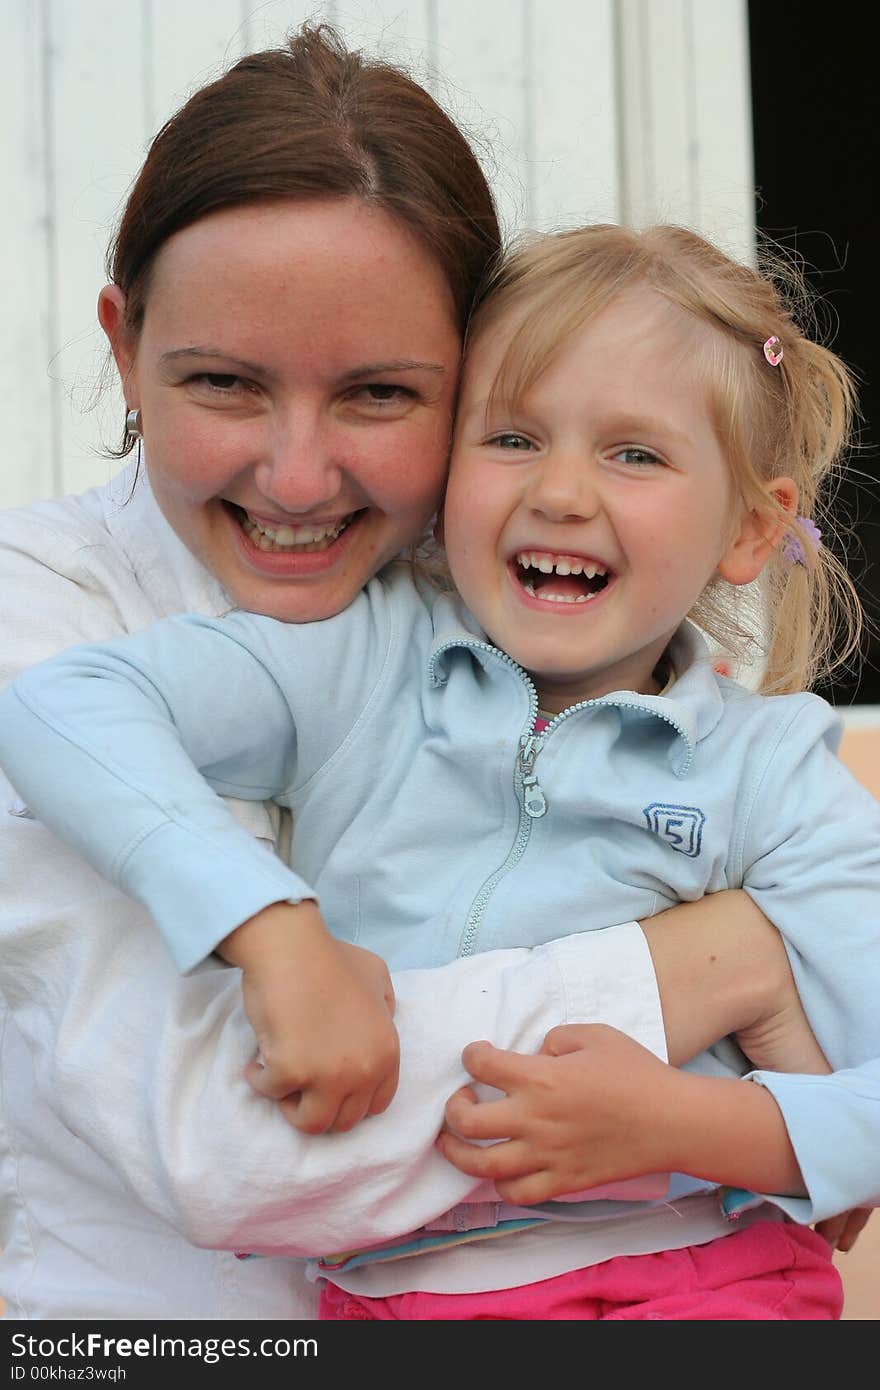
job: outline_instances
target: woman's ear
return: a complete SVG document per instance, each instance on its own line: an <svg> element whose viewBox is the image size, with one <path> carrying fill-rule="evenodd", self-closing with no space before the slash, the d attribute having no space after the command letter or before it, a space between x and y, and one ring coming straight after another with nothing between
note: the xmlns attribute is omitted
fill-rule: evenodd
<svg viewBox="0 0 880 1390"><path fill-rule="evenodd" d="M121 289L115 284L108 284L100 290L97 306L97 314L99 322L108 339L124 389L134 362L134 344L125 323L125 297ZM136 402L129 402L126 395L127 404L136 406Z"/></svg>
<svg viewBox="0 0 880 1390"><path fill-rule="evenodd" d="M759 576L773 551L781 540L786 528L783 519L769 517L756 509L744 513L734 537L717 566L717 574L732 585L743 585L751 582ZM797 514L798 492L796 483L790 477L779 477L763 485L765 492L792 517Z"/></svg>

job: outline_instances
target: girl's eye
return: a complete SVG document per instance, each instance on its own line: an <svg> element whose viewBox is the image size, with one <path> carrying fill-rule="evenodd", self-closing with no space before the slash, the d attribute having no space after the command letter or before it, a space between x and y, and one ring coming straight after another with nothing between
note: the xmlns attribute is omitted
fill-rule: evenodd
<svg viewBox="0 0 880 1390"><path fill-rule="evenodd" d="M638 469L656 466L662 466L663 460L654 452L644 446L627 446L616 451L613 455L614 459L627 465Z"/></svg>
<svg viewBox="0 0 880 1390"><path fill-rule="evenodd" d="M532 442L525 436L514 432L505 432L493 436L487 441L490 445L506 451L527 452L533 448Z"/></svg>

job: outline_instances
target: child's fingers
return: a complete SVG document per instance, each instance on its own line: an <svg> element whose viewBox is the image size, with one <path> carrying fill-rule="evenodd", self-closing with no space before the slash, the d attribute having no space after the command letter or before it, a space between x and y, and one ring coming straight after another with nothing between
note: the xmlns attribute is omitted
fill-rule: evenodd
<svg viewBox="0 0 880 1390"><path fill-rule="evenodd" d="M554 1180L554 1175L550 1172L542 1170L525 1176L507 1180L499 1179L495 1184L499 1197L503 1200L517 1206L528 1206L547 1201L560 1194L559 1182Z"/></svg>
<svg viewBox="0 0 880 1390"><path fill-rule="evenodd" d="M473 1141L477 1140L504 1139L510 1137L514 1121L513 1107L508 1097L497 1100L480 1101L472 1088L467 1086L453 1094L446 1103L445 1112L446 1125L462 1138Z"/></svg>
<svg viewBox="0 0 880 1390"><path fill-rule="evenodd" d="M299 1131L311 1135L321 1135L334 1128L341 1108L341 1098L337 1091L321 1087L307 1087L297 1097L291 1096L279 1102L286 1119Z"/></svg>
<svg viewBox="0 0 880 1390"><path fill-rule="evenodd" d="M399 1063L392 1070L376 1089L373 1095L367 1111L367 1115L377 1115L384 1112L390 1104L397 1090L399 1079Z"/></svg>
<svg viewBox="0 0 880 1390"><path fill-rule="evenodd" d="M396 1092L398 1081L398 1069L395 1067L394 1073L384 1081L371 1093L369 1088L364 1088L349 1095L342 1103L335 1119L330 1127L335 1132L346 1132L368 1116L378 1115L387 1109Z"/></svg>
<svg viewBox="0 0 880 1390"><path fill-rule="evenodd" d="M523 1081L524 1077L530 1074L534 1067L535 1059L515 1052L499 1049L487 1041L477 1041L466 1046L462 1053L462 1062L468 1072L475 1080L508 1092Z"/></svg>
<svg viewBox="0 0 880 1390"><path fill-rule="evenodd" d="M541 1048L541 1053L545 1055L560 1056L587 1049L591 1040L591 1031L592 1025L571 1024L556 1026L547 1033Z"/></svg>
<svg viewBox="0 0 880 1390"><path fill-rule="evenodd" d="M368 1092L355 1092L344 1099L341 1104L334 1119L328 1128L335 1133L343 1133L352 1129L370 1113L370 1104L371 1098Z"/></svg>
<svg viewBox="0 0 880 1390"><path fill-rule="evenodd" d="M297 1085L288 1072L282 1072L277 1068L268 1065L259 1057L247 1064L244 1071L245 1078L253 1090L266 1098L278 1101L297 1092Z"/></svg>
<svg viewBox="0 0 880 1390"><path fill-rule="evenodd" d="M623 1035L620 1031L602 1023L557 1025L547 1033L541 1048L541 1054L560 1057L576 1052L591 1052L604 1054L610 1049L632 1048L632 1040Z"/></svg>
<svg viewBox="0 0 880 1390"><path fill-rule="evenodd" d="M501 1142L487 1147L481 1147L468 1142L448 1131L443 1131L436 1142L440 1151L446 1159L462 1172L474 1177L492 1180L508 1180L525 1176L533 1164L530 1160L525 1146L514 1140Z"/></svg>

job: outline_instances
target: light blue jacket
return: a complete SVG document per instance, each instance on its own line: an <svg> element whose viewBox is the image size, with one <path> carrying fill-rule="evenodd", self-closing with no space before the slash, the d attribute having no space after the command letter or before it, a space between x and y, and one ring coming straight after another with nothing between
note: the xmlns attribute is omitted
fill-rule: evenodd
<svg viewBox="0 0 880 1390"><path fill-rule="evenodd" d="M0 760L31 809L153 914L183 969L189 969L235 926L272 901L314 894L336 935L376 951L394 968L436 965L468 952L544 942L565 934L652 915L669 905L730 887L744 887L783 934L810 1022L837 1075L825 1077L754 1073L781 1105L810 1199L770 1198L800 1221L813 1221L855 1205L880 1205L880 807L834 756L839 732L834 711L815 695L760 698L714 673L700 634L686 624L672 644L676 684L661 698L620 691L566 710L539 737L530 734L538 702L527 674L488 642L452 598L419 595L406 568L396 565L374 580L344 613L326 622L295 626L239 611L220 619L176 617L122 641L70 651L25 673L0 699ZM214 792L259 800L274 798L293 811L292 871L239 827ZM707 1074L738 1076L748 1071L739 1049L726 1040L690 1065Z"/></svg>

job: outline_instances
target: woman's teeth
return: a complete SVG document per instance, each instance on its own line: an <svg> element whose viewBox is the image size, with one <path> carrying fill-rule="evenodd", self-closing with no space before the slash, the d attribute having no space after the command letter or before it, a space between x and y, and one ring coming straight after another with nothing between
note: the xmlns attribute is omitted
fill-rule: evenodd
<svg viewBox="0 0 880 1390"><path fill-rule="evenodd" d="M320 526L299 526L283 525L277 528L271 528L246 515L241 523L243 529L250 539L261 551L268 552L290 551L294 549L302 551L315 551L327 549L338 537L352 519L350 515L330 525Z"/></svg>

